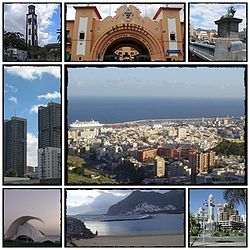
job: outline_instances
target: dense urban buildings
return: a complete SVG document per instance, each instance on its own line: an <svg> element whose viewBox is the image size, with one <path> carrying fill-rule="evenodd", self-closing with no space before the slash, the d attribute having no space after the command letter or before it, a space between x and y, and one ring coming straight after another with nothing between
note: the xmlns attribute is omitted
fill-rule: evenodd
<svg viewBox="0 0 250 250"><path fill-rule="evenodd" d="M140 9L132 5L122 5L116 10L115 15L104 18L100 15L97 7L88 5L84 6L74 6L75 12L75 16L74 20L66 20L67 38L66 50L67 52L66 59L73 61L184 61L184 23L180 18L180 13L183 7L177 7L169 5L158 8L153 18L146 16L142 18ZM147 8L147 3L144 7Z"/></svg>
<svg viewBox="0 0 250 250"><path fill-rule="evenodd" d="M3 158L4 166L4 174L8 176L8 172L13 171L13 174L20 177L23 177L26 171L27 159L27 120L19 117L11 117L11 120L4 120L4 160Z"/></svg>
<svg viewBox="0 0 250 250"><path fill-rule="evenodd" d="M50 102L46 107L40 106L38 109L38 166L39 178L44 179L57 178L61 178L61 105L57 103Z"/></svg>
<svg viewBox="0 0 250 250"><path fill-rule="evenodd" d="M98 171L90 176L90 181L94 182L102 175L114 180L118 183L155 184L196 184L207 183L222 184L245 183L244 131L245 125L244 117L238 118L224 117L226 118L207 118L184 120L162 120L130 122L117 124L101 124L95 121L89 122L77 122L69 125L68 140L68 155L84 159L85 163L79 166L73 162L68 162L69 172L69 176L79 168Z"/></svg>

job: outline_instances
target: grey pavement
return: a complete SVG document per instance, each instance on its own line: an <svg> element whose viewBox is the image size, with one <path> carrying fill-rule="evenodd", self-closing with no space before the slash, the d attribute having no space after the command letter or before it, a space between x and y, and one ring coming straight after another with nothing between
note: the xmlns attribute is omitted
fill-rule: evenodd
<svg viewBox="0 0 250 250"><path fill-rule="evenodd" d="M192 246L193 247L198 247L196 246L205 247L220 247L222 246L227 247L234 246L241 247L246 246L246 238L245 236L241 237L213 237L209 236L211 237L205 237L205 239L204 244L202 237L197 238ZM191 245L194 240L194 239L192 236L190 239L190 243Z"/></svg>

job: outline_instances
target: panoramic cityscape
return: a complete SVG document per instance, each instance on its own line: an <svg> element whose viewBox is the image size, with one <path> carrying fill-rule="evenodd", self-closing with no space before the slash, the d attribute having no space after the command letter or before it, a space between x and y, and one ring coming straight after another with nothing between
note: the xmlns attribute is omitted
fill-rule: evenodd
<svg viewBox="0 0 250 250"><path fill-rule="evenodd" d="M97 68L68 68L68 142L67 175L69 184L245 184L245 97L244 68L216 68L208 67L196 68L192 67L170 68L163 67L147 68ZM184 98L181 88L186 90ZM225 73L229 78L224 80ZM98 80L101 75L102 81Z"/></svg>
<svg viewBox="0 0 250 250"><path fill-rule="evenodd" d="M36 4L28 3L30 4L18 3L3 3L4 11L4 23L3 46L4 51L3 56L4 61L17 61L21 62L26 61L61 61L61 8L60 4Z"/></svg>
<svg viewBox="0 0 250 250"><path fill-rule="evenodd" d="M246 238L247 222L247 190L240 188L230 188L226 189L190 189L189 200L189 246L194 247L237 247L243 247L247 246Z"/></svg>
<svg viewBox="0 0 250 250"><path fill-rule="evenodd" d="M66 227L66 234L67 246L73 247L104 246L142 247L159 246L165 247L175 246L184 246L184 223L185 203L184 201L185 193L184 189L174 189L170 190L162 189L114 189L110 190L104 189L99 190L95 189L75 190L67 190L66 208L67 206Z"/></svg>
<svg viewBox="0 0 250 250"><path fill-rule="evenodd" d="M60 92L61 86L61 76L60 67L6 66L4 69L4 134L3 132L4 164L3 172L4 178L4 184L61 184L61 96Z"/></svg>
<svg viewBox="0 0 250 250"><path fill-rule="evenodd" d="M3 247L59 247L62 245L61 236L61 189L4 189L3 194L3 228L4 232Z"/></svg>

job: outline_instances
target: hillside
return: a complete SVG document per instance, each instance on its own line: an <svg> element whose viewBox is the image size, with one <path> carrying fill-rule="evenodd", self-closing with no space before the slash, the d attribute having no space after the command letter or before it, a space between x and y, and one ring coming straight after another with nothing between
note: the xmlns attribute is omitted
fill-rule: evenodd
<svg viewBox="0 0 250 250"><path fill-rule="evenodd" d="M150 213L170 213L168 214L184 213L184 190L174 190L164 193L164 194L152 191L150 192L142 192L138 190L132 192L128 197L121 201L111 206L108 210L107 214L112 216L119 215L125 215L137 213L141 214Z"/></svg>

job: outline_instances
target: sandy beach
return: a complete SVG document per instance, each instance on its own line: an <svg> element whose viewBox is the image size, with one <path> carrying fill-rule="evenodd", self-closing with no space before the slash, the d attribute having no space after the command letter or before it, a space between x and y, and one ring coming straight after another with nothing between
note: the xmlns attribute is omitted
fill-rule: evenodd
<svg viewBox="0 0 250 250"><path fill-rule="evenodd" d="M167 235L134 236L97 236L96 238L90 239L80 239L78 240L74 239L70 245L79 247L82 246L86 247L87 246L133 246L137 247L142 246L150 247L159 246L184 246L184 235L171 235Z"/></svg>

